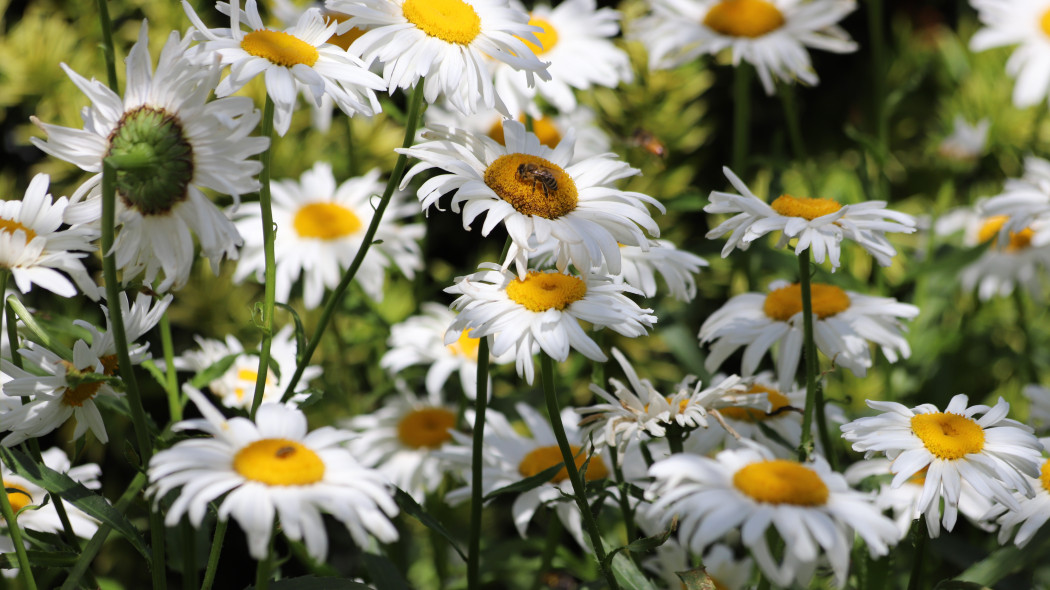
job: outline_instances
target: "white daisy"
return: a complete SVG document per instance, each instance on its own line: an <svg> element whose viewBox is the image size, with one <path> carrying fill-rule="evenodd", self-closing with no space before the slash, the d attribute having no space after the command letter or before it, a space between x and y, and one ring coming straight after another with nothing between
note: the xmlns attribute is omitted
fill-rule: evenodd
<svg viewBox="0 0 1050 590"><path fill-rule="evenodd" d="M32 505L38 507L23 512L17 516L17 521L21 528L47 533L58 533L63 531L63 526L53 501L46 501L49 492L13 472L7 465L0 465L0 474L5 488L19 491L6 493L15 514L24 507ZM45 466L53 470L64 474L89 489L98 489L102 486L98 479L101 474L101 468L94 463L72 467L69 458L62 449L55 447L44 451L41 455ZM98 527L98 521L69 502L63 504L73 532L77 537L86 538L93 536Z"/></svg>
<svg viewBox="0 0 1050 590"><path fill-rule="evenodd" d="M278 229L275 240L276 266L276 299L288 303L292 286L302 277L304 305L315 309L321 302L327 289L334 289L362 246L362 241L374 216L373 197L383 192L379 169L374 169L363 176L349 179L337 186L329 163L318 162L298 179L276 181L271 184L273 220ZM424 224L398 224L398 220L419 213L417 205L404 203L404 194L395 193L375 235L376 243L369 249L354 279L367 295L378 302L382 300L386 269L393 264L409 279L422 268L421 251L417 241L424 237ZM243 254L233 278L238 282L251 274L262 283L265 268L264 245L261 223L261 209L259 203L246 203L235 214L236 225L246 241Z"/></svg>
<svg viewBox="0 0 1050 590"><path fill-rule="evenodd" d="M216 3L216 9L230 17L230 29L208 29L186 0L181 3L186 14L198 31L196 37L205 41L192 54L199 63L209 63L216 59L224 66L230 65L230 75L216 87L216 96L223 97L231 95L260 73L264 75L267 93L274 103L274 129L282 137L288 130L298 93L303 92L319 108L322 96L328 95L348 117L358 112L370 117L381 109L373 90L385 89L384 81L369 71L360 59L328 41L335 34L338 23L325 20L319 8L305 10L294 25L282 31L269 30L263 23L255 0L246 0L243 13L240 8L240 0ZM242 21L251 31L241 30Z"/></svg>
<svg viewBox="0 0 1050 590"><path fill-rule="evenodd" d="M448 172L431 178L420 187L418 196L425 210L434 206L443 195L453 191L452 209L463 214L464 228L468 228L479 215L486 214L481 233L486 236L502 221L513 241L505 264L514 263L523 278L530 258L540 244L556 241L558 270L564 270L570 261L582 273L605 262L612 273L619 274L621 267L620 244L635 245L647 249L650 242L641 229L658 238L659 229L646 208L646 202L663 212L663 206L649 196L615 189L614 182L639 173L610 154L577 161L573 160L574 138L570 132L554 149L541 145L536 135L525 131L524 124L507 119L503 123L505 146L488 137L447 129L423 132L429 140L412 148L397 151L421 160L406 175L402 188L417 174L431 168L440 168Z"/></svg>
<svg viewBox="0 0 1050 590"><path fill-rule="evenodd" d="M977 405L967 408L967 395L960 394L953 397L943 413L932 404L923 404L911 409L897 402L867 401L869 406L884 413L877 416L860 418L842 426L843 438L853 443L853 450L864 452L867 458L883 452L892 461L893 487L899 487L923 469L927 469L922 493L916 510L935 517L927 519L931 537L940 532L928 522L935 520L940 499L944 499L942 525L950 532L954 527L959 507L961 483L964 479L982 496L996 500L1012 509L1019 507L1010 491L1017 490L1029 497L1033 495L1032 485L1024 476L1037 477L1042 460L1042 446L1029 427L1007 418L1009 404L1001 398L995 406Z"/></svg>
<svg viewBox="0 0 1050 590"><path fill-rule="evenodd" d="M330 514L345 525L357 545L367 547L370 535L387 544L396 540L399 534L389 519L399 512L384 475L360 465L343 443L355 436L351 432L325 427L308 432L306 418L298 409L282 404L260 405L255 422L239 416L228 420L198 391L188 386L185 390L205 418L179 422L174 430L201 430L211 437L186 439L153 456L148 467L150 486L146 493L158 501L176 488L182 488L166 514L165 525L174 527L186 513L194 527L200 527L211 501L225 495L218 506L218 519L225 521L232 515L247 535L250 553L256 561L266 557L275 519L288 539L304 542L310 556L323 563L329 547L321 512Z"/></svg>
<svg viewBox="0 0 1050 590"><path fill-rule="evenodd" d="M942 156L951 160L966 162L971 162L975 160L984 152L987 142L988 133L991 123L989 119L983 118L974 125L970 125L960 114L954 118L952 132L938 145L938 153Z"/></svg>
<svg viewBox="0 0 1050 590"><path fill-rule="evenodd" d="M984 516L989 519L994 519L1000 527L997 541L1004 546L1017 529L1014 544L1023 549L1050 518L1050 460L1043 460L1037 477L1025 476L1036 491L1032 497L1015 494L1018 506L1012 509L999 503Z"/></svg>
<svg viewBox="0 0 1050 590"><path fill-rule="evenodd" d="M838 53L848 53L856 50L857 46L837 23L856 8L854 0L815 0L808 2L793 0L649 0L654 14L638 20L632 30L632 36L642 41L648 49L650 69L677 67L703 54L716 54L729 49L734 67L744 60L754 65L767 94L774 94L774 79L791 82L797 79L808 85L817 85L818 78L812 67L807 47Z"/></svg>
<svg viewBox="0 0 1050 590"><path fill-rule="evenodd" d="M763 356L774 344L778 345L777 374L780 390L787 390L794 382L803 344L803 320L800 285L776 280L769 285L769 294L749 293L735 296L707 319L701 327L699 334L701 344L711 343L711 351L704 364L712 372L741 346L745 347L741 368L743 376L753 375ZM877 344L890 363L910 356L910 347L903 333L905 329L898 320L915 318L920 311L917 307L889 298L867 296L828 284L812 283L811 287L814 335L817 348L838 365L844 366L858 376L864 376L872 363L870 343Z"/></svg>
<svg viewBox="0 0 1050 590"><path fill-rule="evenodd" d="M701 558L702 568L696 568L687 549L673 535L656 549L653 556L643 559L641 566L645 569L658 575L664 582L664 588L673 589L683 588L683 576L706 574L714 584L715 590L745 590L755 568L752 559L746 556L738 560L729 546L724 544L713 544ZM639 523L649 536L664 533L658 526L649 531L645 524L649 519L639 518Z"/></svg>
<svg viewBox="0 0 1050 590"><path fill-rule="evenodd" d="M808 586L817 566L826 559L833 571L835 586L845 585L855 533L864 540L873 558L885 555L898 538L896 528L873 504L870 497L850 488L841 474L835 473L819 455L812 464L774 458L771 452L757 445L747 447L722 451L714 459L690 454L678 454L654 464L649 473L656 479L645 495L653 501L648 514L666 526L676 515L680 517L678 537L693 553L701 553L733 531L739 530L742 544L748 548L764 575L776 584ZM782 562L778 564L770 551L768 530L770 523L783 541Z"/></svg>
<svg viewBox="0 0 1050 590"><path fill-rule="evenodd" d="M613 283L607 278L591 274L581 277L553 271L548 272L530 271L523 280L493 264L481 264L482 270L474 274L457 278L456 283L444 291L461 296L451 305L459 314L445 336L445 344L455 343L463 330L470 329L473 337L492 336L492 354L499 356L513 350L517 372L531 385L534 376L533 355L541 350L556 361L565 361L571 346L591 360L605 361L606 357L599 346L584 331L579 321L589 322L595 329L607 327L624 336L635 337L643 335L656 321L651 309L643 309L624 295L625 287Z"/></svg>
<svg viewBox="0 0 1050 590"><path fill-rule="evenodd" d="M897 252L884 237L886 232L913 233L917 222L910 215L886 209L884 201L871 201L849 205L843 205L833 200L824 198L800 198L785 194L768 204L754 195L742 181L726 166L722 171L741 195L714 191L710 195L710 202L703 211L714 214L734 214L734 216L708 232L705 237L713 239L732 233L722 251L723 259L736 248L747 250L753 241L773 231L783 232L777 247L785 247L791 239L797 238L795 249L796 256L809 248L818 263L823 263L827 255L834 270L840 263L840 243L847 238L862 246L883 266L888 266Z"/></svg>
<svg viewBox="0 0 1050 590"><path fill-rule="evenodd" d="M216 273L222 257L236 258L241 239L233 225L200 189L206 188L235 197L260 189L256 176L262 164L250 157L267 149L269 139L249 136L261 117L248 97L230 97L205 103L221 72L218 65L195 66L183 55L188 44L174 31L163 48L156 71L152 72L146 22L127 58L126 90L123 100L99 80L89 81L62 65L69 77L94 103L82 113L86 127L81 130L34 122L45 131L49 139L30 138L34 145L53 156L74 163L83 170L97 174L77 191L90 197L86 207L79 207L77 216L66 215L66 223L98 222L101 209L99 186L103 159L112 156L124 157L152 150L156 155L153 166L117 172L117 222L120 227L114 246L117 265L126 283L145 273L145 282L152 282L163 269L164 279L155 289L180 288L188 281L194 250L191 232L198 234L202 255L208 257Z"/></svg>
<svg viewBox="0 0 1050 590"><path fill-rule="evenodd" d="M362 57L366 63L380 62L383 66L383 76L391 93L396 88L406 89L415 85L420 78L424 78L424 100L433 104L441 94L458 110L467 114L496 108L509 116L506 108L496 95L485 60L491 58L524 71L530 86L537 74L545 80L551 77L544 69L548 66L536 57L525 41L536 41L526 13L509 6L505 0L326 0L326 6L331 10L350 15L350 19L339 26L339 33L356 27L367 31L350 46L350 53Z"/></svg>
<svg viewBox="0 0 1050 590"><path fill-rule="evenodd" d="M620 251L622 264L619 276L627 284L639 290L648 298L654 297L658 291L655 275L660 274L672 297L684 302L692 301L696 295L696 282L694 276L699 273L700 269L709 265L706 260L690 252L678 249L673 243L667 240L651 240L647 250L637 246L622 246Z"/></svg>
<svg viewBox="0 0 1050 590"><path fill-rule="evenodd" d="M614 45L611 39L619 33L620 12L610 8L597 8L595 0L567 0L552 8L548 5L535 4L530 15L529 24L542 29L535 34L540 43L525 42L540 59L551 62L548 69L551 79L534 85L526 77L526 73L502 63L495 63L494 74L496 91L511 113L528 112L537 118L541 113L534 99L538 95L562 113L570 113L578 106L574 90L587 91L596 86L614 88L622 82L630 83L633 79L630 60L626 52Z"/></svg>
<svg viewBox="0 0 1050 590"><path fill-rule="evenodd" d="M1006 216L1010 219L1000 228L999 243L1004 245L1008 241L1009 232L1019 233L1031 227L1030 244L1037 247L1050 245L1050 161L1034 156L1025 157L1023 177L1019 179L1008 179L1001 194L979 202L978 212L985 217Z"/></svg>
<svg viewBox="0 0 1050 590"><path fill-rule="evenodd" d="M1006 72L1016 79L1013 94L1013 104L1021 109L1047 100L1050 93L1050 5L1039 0L971 0L983 27L971 37L970 48L974 51L982 51L997 47L1019 45L1006 64Z"/></svg>
<svg viewBox="0 0 1050 590"><path fill-rule="evenodd" d="M1050 426L1050 388L1045 387L1035 384L1028 384L1023 389L1023 393L1029 404L1029 422L1040 432L1047 430Z"/></svg>

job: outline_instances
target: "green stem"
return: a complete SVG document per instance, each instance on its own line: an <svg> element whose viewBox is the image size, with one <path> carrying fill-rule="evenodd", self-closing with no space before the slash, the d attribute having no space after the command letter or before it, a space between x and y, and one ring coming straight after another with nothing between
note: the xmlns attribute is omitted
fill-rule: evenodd
<svg viewBox="0 0 1050 590"><path fill-rule="evenodd" d="M541 354L542 382L547 409L552 428L559 447L573 488L575 501L581 513L585 527L588 533L599 565L599 569L612 590L618 590L619 586L612 571L606 567L606 554L596 520L587 502L585 485L576 466L574 454L569 444L561 418L560 409L554 382L555 370L554 360L546 354Z"/></svg>
<svg viewBox="0 0 1050 590"><path fill-rule="evenodd" d="M541 555L541 562L534 578L531 590L540 590L544 585L544 574L551 570L554 555L559 543L563 527L559 518L553 518L548 520L548 527L547 534Z"/></svg>
<svg viewBox="0 0 1050 590"><path fill-rule="evenodd" d="M799 263L800 285L803 315L803 356L805 365L806 385L806 398L804 410L801 436L798 451L799 461L807 461L813 449L812 434L812 427L814 410L817 400L817 386L818 364L817 353L813 331L813 321L810 270L810 253L808 249L798 256Z"/></svg>
<svg viewBox="0 0 1050 590"><path fill-rule="evenodd" d="M734 103L733 124L732 170L743 179L746 173L746 157L748 149L750 126L750 88L751 66L745 62L741 62L734 70L734 92L733 99Z"/></svg>
<svg viewBox="0 0 1050 590"><path fill-rule="evenodd" d="M183 586L185 590L196 590L198 587L197 564L196 559L196 534L195 530L188 519L184 519L179 526L182 545L182 576Z"/></svg>
<svg viewBox="0 0 1050 590"><path fill-rule="evenodd" d="M909 579L907 590L917 590L921 587L922 569L927 535L927 531L925 515L920 515L920 518L915 521L911 532L914 546L912 558L913 558L913 567Z"/></svg>
<svg viewBox="0 0 1050 590"><path fill-rule="evenodd" d="M266 556L261 560L257 564L255 583L255 590L267 590L269 585L274 563L274 539L276 532L276 527L271 532Z"/></svg>
<svg viewBox="0 0 1050 590"><path fill-rule="evenodd" d="M633 518L634 512L631 506L627 491L628 485L625 480L618 455L618 448L613 444L609 449L613 470L617 483L620 487L618 498L619 505L623 514L626 538L628 543L634 541L637 537L637 526Z"/></svg>
<svg viewBox="0 0 1050 590"><path fill-rule="evenodd" d="M677 424L669 424L666 429L665 433L669 448L671 454L678 454L684 452L684 440L687 434L684 428L683 428Z"/></svg>
<svg viewBox="0 0 1050 590"><path fill-rule="evenodd" d="M10 311L17 315L31 335L45 348L57 354L66 360L73 361L73 355L72 350L53 340L47 332L37 323L28 310L13 294L6 299L7 306Z"/></svg>
<svg viewBox="0 0 1050 590"><path fill-rule="evenodd" d="M168 400L170 416L172 422L182 421L182 405L179 394L176 371L174 364L174 351L170 321L166 310L159 323L161 333L162 347L166 370L165 375L165 389Z"/></svg>
<svg viewBox="0 0 1050 590"><path fill-rule="evenodd" d="M810 197L817 198L816 188L813 178L808 169L808 156L801 130L799 112L794 87L787 84L780 84L778 88L784 112L785 120L792 149L798 164L804 168L803 178Z"/></svg>
<svg viewBox="0 0 1050 590"><path fill-rule="evenodd" d="M101 46L106 66L107 79L110 89L119 94L118 81L116 72L115 51L113 41L111 20L109 14L106 0L98 0L99 15L102 37L102 42Z"/></svg>
<svg viewBox="0 0 1050 590"><path fill-rule="evenodd" d="M287 401L293 395L295 388L318 346L336 308L341 302L345 293L356 274L373 242L378 227L395 189L399 184L407 162L407 156L399 154L381 199L376 207L372 220L362 240L362 244L350 266L337 286L330 294L319 319L313 336L309 341L300 361L285 390L282 401ZM410 98L403 148L409 148L413 144L422 109L424 79L419 79Z"/></svg>
<svg viewBox="0 0 1050 590"><path fill-rule="evenodd" d="M1032 348L1031 343L1032 337L1025 304L1025 296L1022 290L1022 286L1018 283L1014 289L1012 294L1016 308L1019 328L1022 333L1023 339L1022 348L1018 363L1018 373L1023 384L1034 383L1037 372L1033 365Z"/></svg>
<svg viewBox="0 0 1050 590"><path fill-rule="evenodd" d="M228 524L228 520L217 520L215 527L213 540L203 581L201 585L201 590L211 590L215 577L223 543Z"/></svg>
<svg viewBox="0 0 1050 590"><path fill-rule="evenodd" d="M4 314L7 322L6 326L11 354L11 360L14 366L18 368L23 368L22 357L18 352L18 347L17 316L11 307L7 306L4 310ZM1 278L0 282L3 282Z"/></svg>
<svg viewBox="0 0 1050 590"><path fill-rule="evenodd" d="M264 272L265 280L262 324L261 328L263 335L260 347L259 362L253 399L248 418L254 420L257 411L262 402L267 379L272 339L274 331L275 283L276 270L274 241L275 235L272 211L270 183L271 169L271 160L274 140L273 136L274 104L271 98L267 95L262 121L262 135L270 140L269 146L261 155L262 170L260 174L261 187L259 192L264 252L265 268Z"/></svg>
<svg viewBox="0 0 1050 590"><path fill-rule="evenodd" d="M489 344L488 336L484 336L479 339L476 394L476 413L473 428L471 474L471 501L467 572L467 590L476 590L479 586L481 523L483 502L483 450L485 421L488 402Z"/></svg>
<svg viewBox="0 0 1050 590"><path fill-rule="evenodd" d="M887 70L886 65L884 30L884 13L882 0L867 0L867 7L873 71L873 95L876 126L877 153L875 157L878 168L875 180L877 200L885 200L888 196L884 167L888 152L889 125L888 120L886 81Z"/></svg>

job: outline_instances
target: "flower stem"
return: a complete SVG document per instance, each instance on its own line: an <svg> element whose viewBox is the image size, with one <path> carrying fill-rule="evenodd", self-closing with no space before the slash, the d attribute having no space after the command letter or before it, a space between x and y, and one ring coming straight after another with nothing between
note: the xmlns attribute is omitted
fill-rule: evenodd
<svg viewBox="0 0 1050 590"><path fill-rule="evenodd" d="M813 449L812 432L814 409L817 402L817 381L818 367L816 346L814 337L810 272L810 252L806 250L798 256L803 317L803 356L805 364L806 386L806 396L798 455L799 461L807 461Z"/></svg>
<svg viewBox="0 0 1050 590"><path fill-rule="evenodd" d="M98 0L99 15L102 37L102 50L106 66L108 86L115 92L119 94L118 89L118 81L116 72L115 51L113 41L111 20L109 14L106 0Z"/></svg>
<svg viewBox="0 0 1050 590"><path fill-rule="evenodd" d="M621 510L623 514L626 538L628 543L634 541L637 536L637 526L634 521L634 511L631 506L627 491L628 486L624 477L622 467L619 460L617 445L611 445L609 449L614 475L617 483L620 487L618 498Z"/></svg>
<svg viewBox="0 0 1050 590"><path fill-rule="evenodd" d="M293 395L294 389L311 359L331 318L362 263L365 256L372 244L379 225L392 196L402 177L407 160L407 155L399 154L381 199L376 207L373 217L361 243L362 244L350 266L335 289L330 294L319 319L312 338L309 341L300 361L285 390L282 401L287 401ZM419 79L410 98L403 147L408 149L413 144L422 111L424 79Z"/></svg>
<svg viewBox="0 0 1050 590"><path fill-rule="evenodd" d="M159 324L161 335L163 355L165 362L165 390L168 398L169 410L172 422L182 421L182 406L180 398L174 361L174 353L172 335L169 317L166 310L160 320Z"/></svg>
<svg viewBox="0 0 1050 590"><path fill-rule="evenodd" d="M198 583L196 553L196 533L194 528L188 519L184 519L179 525L179 529L182 545L182 570L183 588L186 590L195 590L199 588Z"/></svg>
<svg viewBox="0 0 1050 590"><path fill-rule="evenodd" d="M9 312L15 314L21 320L25 327L40 344L45 348L57 354L64 359L70 361L74 360L72 350L64 346L60 343L52 339L48 333L37 323L23 303L17 299L13 294L7 298L6 302Z"/></svg>
<svg viewBox="0 0 1050 590"><path fill-rule="evenodd" d="M667 425L665 435L668 442L669 449L671 454L683 453L684 449L683 443L687 433L684 428L675 423Z"/></svg>
<svg viewBox="0 0 1050 590"><path fill-rule="evenodd" d="M1025 305L1025 296L1019 283L1014 289L1012 294L1017 313L1018 325L1023 337L1022 350L1018 362L1018 374L1023 385L1035 382L1037 373L1032 360L1032 335Z"/></svg>
<svg viewBox="0 0 1050 590"><path fill-rule="evenodd" d="M739 176L743 178L746 173L745 167L749 141L750 123L750 88L751 66L744 61L735 67L734 76L734 90L733 101L734 105L733 120L732 170Z"/></svg>
<svg viewBox="0 0 1050 590"><path fill-rule="evenodd" d="M889 126L887 104L886 79L887 72L885 52L883 0L868 0L865 4L867 5L873 74L873 93L877 148L878 152L875 156L878 168L875 180L876 189L875 194L877 199L884 200L888 197L887 184L884 168L888 153Z"/></svg>
<svg viewBox="0 0 1050 590"><path fill-rule="evenodd" d="M472 590L478 588L480 561L481 520L483 504L482 474L483 468L483 450L485 419L488 401L489 345L489 340L486 335L479 339L477 370L476 403L476 412L473 429L471 472L471 497L470 528L468 554L467 589Z"/></svg>
<svg viewBox="0 0 1050 590"><path fill-rule="evenodd" d="M552 428L563 458L572 486L576 503L581 514L599 564L599 569L612 590L618 590L619 586L612 571L606 567L606 554L596 520L587 503L585 485L576 466L574 454L569 444L561 418L561 414L554 383L555 373L554 359L545 354L541 354L541 377L547 409Z"/></svg>
<svg viewBox="0 0 1050 590"><path fill-rule="evenodd" d="M544 574L550 571L554 554L558 546L563 527L559 518L553 518L548 521L548 527L547 534L541 555L541 562L534 578L531 590L540 590L544 585Z"/></svg>
<svg viewBox="0 0 1050 590"><path fill-rule="evenodd" d="M201 590L211 590L215 577L223 543L228 524L228 520L217 520L215 527L212 544L203 581L201 585Z"/></svg>
<svg viewBox="0 0 1050 590"><path fill-rule="evenodd" d="M924 562L927 533L926 518L924 514L914 521L911 533L914 547L913 554L913 567L909 579L907 590L917 590L921 587L922 567Z"/></svg>
<svg viewBox="0 0 1050 590"><path fill-rule="evenodd" d="M253 399L248 418L254 420L259 406L261 405L269 372L270 350L274 331L275 287L276 268L274 243L275 235L272 211L270 183L273 141L274 104L271 98L267 95L262 121L262 135L270 140L269 146L260 156L262 167L260 174L260 192L259 192L264 252L264 297L261 328L263 335L260 347L259 362Z"/></svg>
<svg viewBox="0 0 1050 590"><path fill-rule="evenodd" d="M254 590L268 590L269 585L274 563L274 538L276 534L276 528L271 530L266 556L261 560L257 564L255 583Z"/></svg>

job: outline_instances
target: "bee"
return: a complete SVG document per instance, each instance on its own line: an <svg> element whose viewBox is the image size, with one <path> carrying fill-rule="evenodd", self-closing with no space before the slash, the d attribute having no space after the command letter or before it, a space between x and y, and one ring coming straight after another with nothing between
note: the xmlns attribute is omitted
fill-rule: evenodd
<svg viewBox="0 0 1050 590"><path fill-rule="evenodd" d="M275 454L277 458L283 459L295 453L295 448L291 446L282 446L277 450Z"/></svg>
<svg viewBox="0 0 1050 590"><path fill-rule="evenodd" d="M522 163L517 169L517 177L523 182L532 183L534 193L538 184L541 187L546 197L550 197L552 193L558 191L558 182L554 171L544 166L532 163Z"/></svg>
<svg viewBox="0 0 1050 590"><path fill-rule="evenodd" d="M641 148L653 155L662 158L666 156L667 151L665 145L652 133L640 127L635 129L630 141L631 144Z"/></svg>

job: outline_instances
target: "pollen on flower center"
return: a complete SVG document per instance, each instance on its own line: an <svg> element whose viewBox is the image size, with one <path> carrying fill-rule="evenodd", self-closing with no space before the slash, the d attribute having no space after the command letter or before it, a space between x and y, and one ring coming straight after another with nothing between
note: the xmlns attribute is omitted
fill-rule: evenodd
<svg viewBox="0 0 1050 590"><path fill-rule="evenodd" d="M317 48L293 35L284 32L261 29L254 31L245 35L241 42L241 48L251 55L265 59L279 66L290 67L301 64L313 67L317 61L319 56Z"/></svg>
<svg viewBox="0 0 1050 590"><path fill-rule="evenodd" d="M1050 10L1045 11L1040 19L1040 27L1043 32L1050 38Z"/></svg>
<svg viewBox="0 0 1050 590"><path fill-rule="evenodd" d="M481 19L471 5L461 0L406 0L402 6L402 11L405 18L429 36L438 38L449 43L469 45L481 33Z"/></svg>
<svg viewBox="0 0 1050 590"><path fill-rule="evenodd" d="M559 166L543 158L527 154L515 153L501 156L486 168L484 176L485 184L501 198L509 203L521 214L539 216L548 219L556 219L575 210L578 202L578 192L573 178Z"/></svg>
<svg viewBox="0 0 1050 590"><path fill-rule="evenodd" d="M527 24L542 28L542 32L533 32L539 42L539 46L523 38L520 39L538 56L551 50L557 44L559 36L556 30L551 23L544 19L532 16Z"/></svg>
<svg viewBox="0 0 1050 590"><path fill-rule="evenodd" d="M16 514L25 507L33 503L33 499L31 495L25 487L16 483L3 482L4 488L18 490L14 492L7 492L7 497L12 509L12 512Z"/></svg>
<svg viewBox="0 0 1050 590"><path fill-rule="evenodd" d="M922 441L926 449L937 458L947 460L958 460L968 454L980 452L984 448L985 435L983 429L972 419L962 415L951 413L936 412L917 414L910 419L911 429Z"/></svg>
<svg viewBox="0 0 1050 590"><path fill-rule="evenodd" d="M478 350L480 343L480 339L470 336L471 329L466 329L460 335L456 342L448 345L449 350L455 355L462 356L474 361L478 360Z"/></svg>
<svg viewBox="0 0 1050 590"><path fill-rule="evenodd" d="M1029 248L1034 232L1029 226L1018 232L1008 232L1009 241L1005 246L1001 246L997 243L993 243L992 247L998 249L1000 248L1007 252L1016 252ZM999 233L1004 224L1008 221L1009 217L1005 215L993 216L986 219L978 231L977 239L979 243L983 243L996 240Z"/></svg>
<svg viewBox="0 0 1050 590"><path fill-rule="evenodd" d="M550 116L545 116L533 120L533 132L542 145L552 148L556 148L562 139L561 133ZM493 124L487 135L502 145L505 145L505 138L502 119ZM523 123L527 122L525 114L521 114L517 119Z"/></svg>
<svg viewBox="0 0 1050 590"><path fill-rule="evenodd" d="M802 198L784 194L773 201L770 206L781 215L789 217L798 217L811 220L839 211L843 205L831 199L815 198Z"/></svg>
<svg viewBox="0 0 1050 590"><path fill-rule="evenodd" d="M1040 478L1039 479L1042 486L1044 490L1050 492L1050 460L1046 460L1043 464L1041 468Z"/></svg>
<svg viewBox="0 0 1050 590"><path fill-rule="evenodd" d="M703 21L704 25L724 35L739 37L756 38L767 34L779 28L785 24L785 20L779 9L772 3L765 0L723 0L709 10Z"/></svg>
<svg viewBox="0 0 1050 590"><path fill-rule="evenodd" d="M314 484L322 480L325 472L325 464L315 452L298 442L286 439L275 438L257 440L239 450L233 459L233 469L246 479L273 486L290 486Z"/></svg>
<svg viewBox="0 0 1050 590"><path fill-rule="evenodd" d="M176 116L158 108L143 106L124 113L108 139L110 146L105 156L125 160L127 164L118 168L116 176L116 189L124 205L144 216L168 214L176 205L188 197L188 187L194 176L194 160L193 147L186 138L181 122Z"/></svg>
<svg viewBox="0 0 1050 590"><path fill-rule="evenodd" d="M570 304L583 298L586 294L587 288L585 282L577 277L560 273L556 271L545 272L535 271L529 271L525 279L515 279L507 285L506 292L508 297L533 312L542 312L552 309L561 311Z"/></svg>
<svg viewBox="0 0 1050 590"><path fill-rule="evenodd" d="M70 407L82 407L85 402L95 397L99 390L104 383L100 381L81 383L73 387L68 387L63 391L61 403ZM118 367L118 360L116 355L107 355L99 359L103 369L103 375L112 376L116 374ZM69 361L62 361L66 369L67 373L80 373Z"/></svg>
<svg viewBox="0 0 1050 590"><path fill-rule="evenodd" d="M344 50L348 50L351 44L362 36L367 31L354 27L341 34L333 34L326 42L337 46ZM322 13L325 18L333 20L338 23L345 22L350 17L344 14L328 10L322 10Z"/></svg>
<svg viewBox="0 0 1050 590"><path fill-rule="evenodd" d="M335 203L325 202L309 203L302 207L296 212L293 222L294 227L298 235L303 238L314 238L324 240L333 240L354 234L360 230L362 226L361 220L352 210Z"/></svg>
<svg viewBox="0 0 1050 590"><path fill-rule="evenodd" d="M789 399L778 391L774 389L755 384L746 392L752 394L765 393L771 405L769 413L756 408L740 407L736 406L723 408L719 408L719 412L725 417L744 422L755 423L780 416L779 411L791 405Z"/></svg>
<svg viewBox="0 0 1050 590"><path fill-rule="evenodd" d="M787 321L802 310L801 288L799 284L793 284L772 291L766 297L763 307L764 313L772 319L779 321ZM848 309L851 302L846 292L837 286L819 283L812 283L811 288L811 300L814 317L821 319L831 317Z"/></svg>
<svg viewBox="0 0 1050 590"><path fill-rule="evenodd" d="M519 473L524 477L530 477L538 474L556 465L565 464L559 447L555 445L535 448L526 455L519 464ZM601 457L593 454L587 464L585 479L591 481L607 477L608 471ZM574 457L574 462L578 470L587 462L587 455L580 452L580 447L576 445L569 445ZM551 479L551 483L558 483L569 478L567 469L563 466Z"/></svg>
<svg viewBox="0 0 1050 590"><path fill-rule="evenodd" d="M450 431L455 425L456 415L447 409L436 407L427 407L410 411L400 421L397 428L398 438L406 447L435 449L440 447L446 442L452 439Z"/></svg>
<svg viewBox="0 0 1050 590"><path fill-rule="evenodd" d="M19 230L25 233L25 240L27 244L37 236L36 232L19 222L14 220L9 220L0 218L0 232L6 232L12 234Z"/></svg>
<svg viewBox="0 0 1050 590"><path fill-rule="evenodd" d="M733 477L733 485L740 491L757 501L772 504L788 504L802 506L820 506L827 502L829 491L826 485L817 473L796 462L782 459L763 461L749 464L738 470Z"/></svg>

